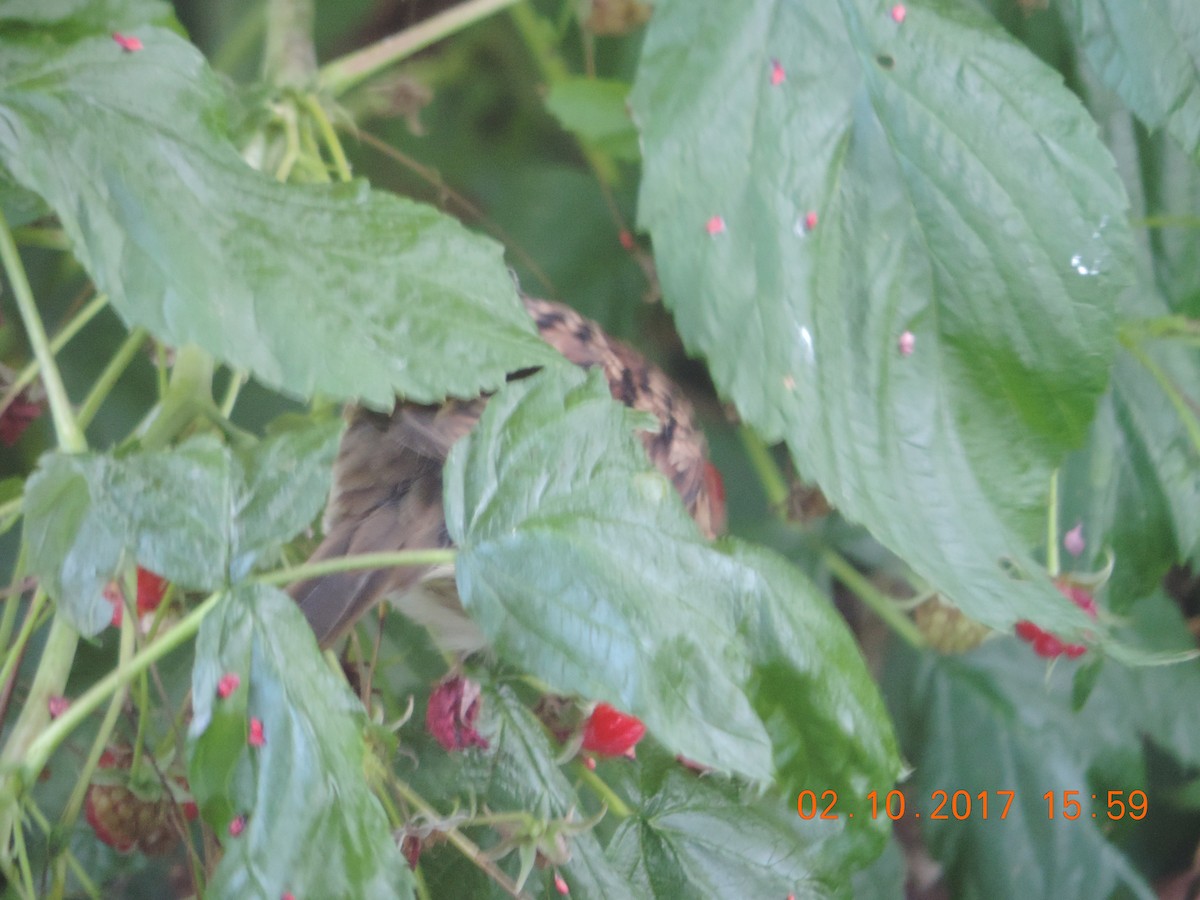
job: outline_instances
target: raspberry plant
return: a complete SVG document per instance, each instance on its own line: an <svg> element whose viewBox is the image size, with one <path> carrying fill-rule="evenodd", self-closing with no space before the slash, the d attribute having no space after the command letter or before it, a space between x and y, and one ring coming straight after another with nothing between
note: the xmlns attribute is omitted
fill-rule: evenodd
<svg viewBox="0 0 1200 900"><path fill-rule="evenodd" d="M484 0L396 7L280 0L244 5L129 0L0 0L1 439L0 524L9 585L0 621L0 870L12 897L161 894L168 881L201 896L902 896L905 860L887 817L867 802L902 783L911 810L938 791L1015 792L1011 819L923 820L910 857L931 854L954 896L1153 896L1150 881L1187 869L1198 839L1195 610L1200 498L1197 336L1200 332L1200 9L1181 0L930 0L921 3L660 0ZM492 648L468 661L443 659L423 631L393 613L361 624L333 664L280 587L304 578L348 399L386 410L397 396L428 403L495 392L479 427L455 449L446 470L446 522L456 550L393 555L392 565L455 563L458 591ZM539 341L518 300L510 265L528 291L560 295L691 382L729 491L731 536L708 544L632 436L643 423ZM1145 820L1051 819L1042 796L1146 791ZM799 792L837 792L837 819L797 817ZM862 647L831 601L850 607Z"/></svg>

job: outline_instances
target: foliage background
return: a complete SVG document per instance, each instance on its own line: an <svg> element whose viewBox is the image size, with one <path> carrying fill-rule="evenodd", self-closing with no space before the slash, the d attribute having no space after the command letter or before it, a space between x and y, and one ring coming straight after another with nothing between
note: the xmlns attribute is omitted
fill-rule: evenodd
<svg viewBox="0 0 1200 900"><path fill-rule="evenodd" d="M1196 250L1200 16L1183 3L914 3L901 31L883 6L844 2L814 10L784 3L747 4L740 10L661 3L652 29L595 41L595 72L634 88L644 164L631 133L569 93L589 65L570 4L536 4L472 27L341 101L372 137L342 137L356 177L440 208L501 240L524 288L562 298L647 351L693 389L728 490L732 533L790 559L851 616L887 700L916 803L936 790L1020 791L1018 818L906 824L867 870L879 837L809 832L777 795L765 803L737 782L682 782L664 753L647 748L636 771L612 763L602 774L640 808L639 827L607 821L597 832L608 853L580 838L571 880L578 892L683 884L698 897L738 891L901 896L905 859L931 852L951 896L1153 896L1152 882L1187 869L1199 834L1193 778L1200 748L1192 707L1198 664L1143 665L1192 646L1195 588L1186 567L1198 548L1195 322L1200 289ZM1082 521L1089 539L1077 572L1100 570L1110 549L1116 562L1098 597L1105 613L1086 658L1046 668L1023 643L1001 634L963 657L938 655L879 592L902 596L935 584L976 618L1004 633L1023 617L1075 637L1091 627L1035 572L1046 564L1048 476L1059 465L1060 531ZM415 788L450 805L438 787L455 778L545 817L565 816L574 798L528 714L499 677L488 683L488 707L502 724L501 759L537 746L517 788L499 784L477 759L405 773ZM239 3L177 3L178 19L218 72L245 86L259 77L263 8ZM424 19L435 4L317 3L316 53L326 61ZM136 427L160 388L152 361L138 355L87 432L91 447L117 446ZM86 277L64 253L22 246L43 321L61 322L75 309ZM1042 793L1146 790L1152 813L1142 822L1049 820ZM59 360L69 395L84 397L127 332L109 310ZM305 358L304 339L281 320L267 327L285 354L276 379L292 397L339 391L340 363ZM777 513L790 455L762 446L782 439L803 476L818 481L845 514L787 523ZM190 770L216 772L205 817L218 832L236 811L220 807L231 783L251 791L233 736ZM252 433L301 405L251 380L239 396L232 422ZM405 664L390 671L387 697L423 696L438 665L392 629ZM271 648L271 598L255 594L241 617L228 605L207 624ZM400 381L417 398L494 384L509 357L495 333L456 335L464 347L499 347L471 386ZM121 870L154 886L163 871L108 855L79 827L70 846L101 881ZM388 254L388 243L366 231L299 235L294 256L352 246L367 260ZM81 647L66 694L74 696L117 663L116 636ZM168 655L176 689L213 682L236 647L212 644L196 666ZM4 459L4 473L24 479L54 439L45 416ZM214 129L242 137L263 127L263 94L248 89ZM232 482L257 459L193 442L190 460ZM240 555L219 537L214 554L231 553L215 570L166 573L192 589L216 587ZM462 857L441 849L422 866L433 889L465 879ZM801 403L790 402L785 373L804 343L816 338L816 376L798 379ZM771 120L770 60L784 61L793 105ZM238 846L295 866L281 843L318 837L265 834ZM296 671L253 655L257 682L285 692ZM282 450L288 459L322 458L320 422ZM709 370L758 435L728 423L707 375ZM170 338L171 318L151 303L127 319ZM6 307L5 358L20 358L24 339ZM904 369L894 343L902 330L915 332L918 349ZM114 533L167 532L158 518L133 518ZM267 532L241 564L275 564ZM873 601L906 640L890 639L862 602ZM756 110L744 132L711 109ZM720 209L730 230L710 241L701 224ZM355 382L354 393L383 398L395 382ZM43 805L62 806L71 778L44 789ZM765 323L757 334L737 330L754 301ZM86 724L59 754L87 754ZM795 228L811 205L821 217L807 238ZM228 864L213 890L242 893ZM793 716L806 711L795 693L779 692ZM307 522L316 513L297 498L290 516ZM708 367L688 359L673 322ZM30 678L41 647L36 637L23 667ZM480 874L470 889L481 897L495 885ZM103 619L104 609L83 603L78 616ZM635 253L620 237L640 222ZM796 285L815 285L811 299L795 300ZM815 728L805 741L842 740ZM353 745L331 763L348 770ZM15 564L15 531L3 546Z"/></svg>

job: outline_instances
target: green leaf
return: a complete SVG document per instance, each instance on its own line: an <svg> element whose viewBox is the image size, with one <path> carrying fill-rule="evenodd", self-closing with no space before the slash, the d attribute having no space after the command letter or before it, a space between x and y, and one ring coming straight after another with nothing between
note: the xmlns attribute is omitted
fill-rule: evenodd
<svg viewBox="0 0 1200 900"><path fill-rule="evenodd" d="M955 896L1108 896L1121 883L1137 896L1153 896L1114 842L1137 845L1167 838L1171 824L1152 812L1166 807L1164 792L1148 782L1148 762L1159 755L1146 752L1146 738L1185 767L1200 762L1200 727L1191 711L1196 691L1200 691L1200 661L1153 667L1100 666L1090 655L1077 662L1057 661L1049 671L1026 645L1006 639L992 641L964 657L951 658L900 652L883 679L906 754L916 770L907 795L910 812L921 812L922 835L952 877L949 887ZM1194 649L1194 640L1175 603L1160 595L1138 602L1129 612L1130 627L1120 635L1147 656ZM996 813L997 789L1017 792L1007 820L982 819L978 811L964 819L930 820L933 791L989 791L990 811ZM1107 821L1106 791L1147 791L1152 816L1143 821ZM1065 790L1078 790L1084 807L1080 820L1065 820L1060 811ZM1077 710L1075 686L1081 676L1095 679L1084 704ZM1052 790L1059 805L1053 821L1049 816L1045 793Z"/></svg>
<svg viewBox="0 0 1200 900"><path fill-rule="evenodd" d="M563 361L539 339L517 299L498 246L431 208L356 184L334 186L283 186L246 166L230 140L224 89L196 49L166 30L135 29L145 49L126 54L109 38L87 39L65 48L45 47L0 81L0 106L7 126L0 134L0 158L16 181L42 195L59 216L78 258L124 319L175 345L194 342L233 367L251 371L264 383L301 398L320 393L359 399L389 409L397 392L423 402L496 388L509 370ZM0 40L0 58L11 42Z"/></svg>
<svg viewBox="0 0 1200 900"><path fill-rule="evenodd" d="M278 897L288 890L297 896L391 898L414 896L411 874L390 833L387 817L363 778L368 755L361 732L366 720L358 700L327 666L302 615L287 595L267 586L241 586L205 619L198 639L193 681L194 720L189 730L191 779L205 790L196 797L205 811L226 809L246 818L243 832L230 836L226 818L208 819L220 835L225 852L207 889L213 897ZM248 719L242 719L240 735L225 704L238 714L260 719L266 744L253 748L247 743ZM225 700L217 695L219 680L227 673L238 673L241 685ZM210 768L229 773L223 782L213 783Z"/></svg>
<svg viewBox="0 0 1200 900"><path fill-rule="evenodd" d="M724 553L705 544L667 481L650 464L630 428L644 421L613 401L601 374L570 371L561 376L545 373L508 386L492 398L477 428L453 449L446 470L446 513L449 532L459 546L457 576L460 595L501 657L537 675L556 691L606 700L642 719L659 742L692 760L761 781L779 777L789 788L821 777L826 785L864 790L892 782L900 767L882 706L846 626L801 575L768 552L733 544Z"/></svg>
<svg viewBox="0 0 1200 900"><path fill-rule="evenodd" d="M1108 87L1117 92L1133 112L1152 130L1164 127L1192 157L1200 162L1200 7L1189 0L1145 0L1135 3L1106 0L1072 0L1067 5L1070 25L1091 64Z"/></svg>
<svg viewBox="0 0 1200 900"><path fill-rule="evenodd" d="M108 33L114 30L127 30L143 25L154 24L168 26L177 24L171 5L161 0L1 0L0 5L0 30L8 23L45 29L51 28L55 37L61 40L93 33Z"/></svg>
<svg viewBox="0 0 1200 900"><path fill-rule="evenodd" d="M1132 895L1149 900L1155 895L1122 854L1106 840L1093 811L1103 812L1103 803L1094 803L1083 758L1086 751L1070 711L1069 678L1057 678L1054 692L1042 685L1041 668L1029 649L1009 639L993 641L963 659L901 651L884 681L889 697L893 700L906 754L916 771L907 788L907 818L919 813L922 838L936 859L947 869L952 895L974 897L1108 897L1120 886ZM948 802L941 811L946 820L931 819L941 798L936 791L970 793L975 811L963 819L954 819ZM1065 791L1075 791L1082 804L1081 818L1071 821L1062 816L1062 798ZM1000 818L1008 798L998 791L1015 791L1006 819ZM979 793L988 793L988 818L982 818ZM1049 816L1047 791L1055 793L1055 818Z"/></svg>
<svg viewBox="0 0 1200 900"><path fill-rule="evenodd" d="M20 500L24 490L24 481L16 476L0 479L0 504L9 504ZM0 536L6 533L20 520L22 512L19 502L9 509L7 513L0 517Z"/></svg>
<svg viewBox="0 0 1200 900"><path fill-rule="evenodd" d="M640 717L663 743L697 761L765 781L772 775L767 735L737 682L746 676L745 650L729 642L739 573L731 563L708 548L666 479L651 467L631 428L648 421L613 402L601 373L572 370L555 377L547 373L510 385L493 397L476 429L452 450L445 473L447 527L460 549L455 571L462 600L501 656L541 677L555 690L608 701Z"/></svg>
<svg viewBox="0 0 1200 900"><path fill-rule="evenodd" d="M1086 618L1056 595L1030 553L1041 542L1048 477L1066 451L1082 442L1112 362L1115 295L1131 281L1127 200L1093 122L1055 74L986 19L957 3L912 6L900 25L877 3L793 4L778 0L702 5L668 0L656 7L631 101L644 141L645 173L638 215L654 236L663 287L687 346L706 355L716 383L766 439L785 439L800 470L815 479L846 516L860 523L971 616L1001 630L1026 617L1071 637L1082 633ZM897 349L905 331L916 337L911 357ZM773 85L772 59L779 60L786 78Z"/></svg>
<svg viewBox="0 0 1200 900"><path fill-rule="evenodd" d="M888 790L901 771L897 746L882 698L864 663L857 643L834 607L802 573L768 550L730 541L726 546L732 558L758 577L757 585L744 596L741 631L749 647L753 675L748 686L754 705L771 735L776 767L782 782L797 789L812 788L819 780L821 791L836 790L843 815L856 812L858 825L874 824L864 814L867 792Z"/></svg>
<svg viewBox="0 0 1200 900"><path fill-rule="evenodd" d="M344 427L340 418L290 428L266 438L252 450L236 453L236 472L240 480L232 510L234 531L229 577L235 581L244 577L271 551L290 539L323 508L329 489L332 465Z"/></svg>
<svg viewBox="0 0 1200 900"><path fill-rule="evenodd" d="M38 195L15 184L3 177L3 170L0 168L0 212L2 212L9 227L16 228L29 223L49 213L48 208Z"/></svg>
<svg viewBox="0 0 1200 900"><path fill-rule="evenodd" d="M227 450L212 439L196 439L169 453L137 454L120 460L107 455L50 453L43 457L26 487L24 539L29 552L29 566L74 625L85 635L95 634L109 622L113 611L101 594L105 584L112 579L125 558L187 588L200 590L213 589L222 582L229 550L227 519L230 488Z"/></svg>
<svg viewBox="0 0 1200 900"><path fill-rule="evenodd" d="M30 567L82 633L91 635L108 624L112 612L101 591L123 563L132 561L187 589L208 590L245 577L269 552L310 523L324 501L342 423L328 420L269 438L249 449L235 452L208 437L193 438L173 451L135 453L127 456L47 454L26 487L24 537L28 547Z"/></svg>
<svg viewBox="0 0 1200 900"><path fill-rule="evenodd" d="M1138 738L1143 735L1183 765L1193 767L1200 765L1200 722L1194 714L1192 700L1200 691L1200 661L1194 660L1169 666L1129 667L1106 665L1097 678L1096 684L1081 714L1081 720L1095 733L1090 742L1097 756L1113 756L1123 752L1140 755L1144 751ZM1195 651L1195 643L1188 625L1175 602L1159 593L1142 600L1130 611L1135 640L1150 651L1167 652Z"/></svg>
<svg viewBox="0 0 1200 900"><path fill-rule="evenodd" d="M586 144L622 160L635 160L639 158L638 136L626 104L630 86L623 82L595 78L575 77L556 82L550 87L545 100L547 108L567 130L575 134Z"/></svg>
<svg viewBox="0 0 1200 900"><path fill-rule="evenodd" d="M1063 470L1063 528L1082 524L1087 547L1077 567L1095 570L1104 567L1108 550L1115 553L1114 571L1105 593L1120 613L1157 584L1169 566L1200 552L1200 458L1163 389L1138 362L1122 352L1115 367L1111 391L1102 402L1087 445L1066 460ZM1167 367L1179 389L1200 383L1200 369L1193 351L1160 343L1150 348L1159 365Z"/></svg>
<svg viewBox="0 0 1200 900"><path fill-rule="evenodd" d="M644 798L634 817L620 823L607 852L638 896L684 898L739 897L771 897L824 898L843 896L853 865L843 833L844 824L817 820L804 821L796 815L795 804L773 797L763 799L723 779L685 771L671 760L653 759L643 761L641 783Z"/></svg>
<svg viewBox="0 0 1200 900"><path fill-rule="evenodd" d="M1088 545L1077 566L1096 570L1106 565L1106 552L1112 550L1116 563L1106 592L1114 609L1123 611L1155 586L1170 565L1195 558L1200 551L1200 454L1161 383L1125 348L1118 354L1109 391L1102 400L1087 443L1065 461L1061 478L1064 530L1080 523ZM1152 361L1185 399L1184 409L1196 404L1195 385L1200 384L1200 356L1183 341L1153 338L1152 324L1177 312L1194 316L1200 311L1200 271L1194 260L1195 227L1200 224L1200 171L1165 137L1138 138L1138 126L1123 108L1105 119L1124 179L1133 198L1135 213L1169 225L1150 229L1141 247L1138 286L1122 297L1121 313L1130 344Z"/></svg>

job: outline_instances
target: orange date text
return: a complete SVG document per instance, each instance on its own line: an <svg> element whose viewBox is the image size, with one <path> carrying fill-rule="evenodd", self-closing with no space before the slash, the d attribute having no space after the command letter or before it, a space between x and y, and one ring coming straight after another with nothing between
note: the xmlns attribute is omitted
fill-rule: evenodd
<svg viewBox="0 0 1200 900"><path fill-rule="evenodd" d="M968 820L1007 819L1018 792L1011 790L997 790L973 792L965 790L933 790L928 798L915 798L897 789L886 792L871 791L856 803L843 805L856 809L858 815L876 819L883 817L895 821L905 818L933 820ZM1125 818L1141 821L1147 815L1148 801L1145 792L1140 790L1125 791L1115 790L1090 795L1091 804L1086 806L1087 796L1076 790L1047 791L1042 797L1049 819L1107 818L1114 821ZM798 794L797 811L802 820L854 818L855 812L840 809L838 791L803 790Z"/></svg>

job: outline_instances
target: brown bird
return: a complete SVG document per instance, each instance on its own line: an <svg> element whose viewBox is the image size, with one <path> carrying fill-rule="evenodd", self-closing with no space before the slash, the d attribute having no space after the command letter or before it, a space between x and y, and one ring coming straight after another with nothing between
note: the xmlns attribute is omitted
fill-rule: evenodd
<svg viewBox="0 0 1200 900"><path fill-rule="evenodd" d="M309 561L366 553L451 547L443 515L442 471L451 446L473 428L488 401L483 397L468 401L451 400L438 407L399 402L390 415L351 406L345 411L348 422L335 465L333 487L324 520L325 537ZM724 528L724 496L719 474L707 458L706 441L694 422L692 407L675 383L632 348L607 336L599 326L564 305L534 298L523 299L543 339L577 366L602 369L614 398L633 408L653 413L661 423L658 432L640 435L650 459L673 484L702 531L709 539ZM334 642L383 596L392 597L404 613L429 628L445 651L470 652L485 645L482 635L463 611L451 586L429 580L430 568L400 567L330 574L293 585L291 591L324 647ZM414 590L424 578L428 584Z"/></svg>

